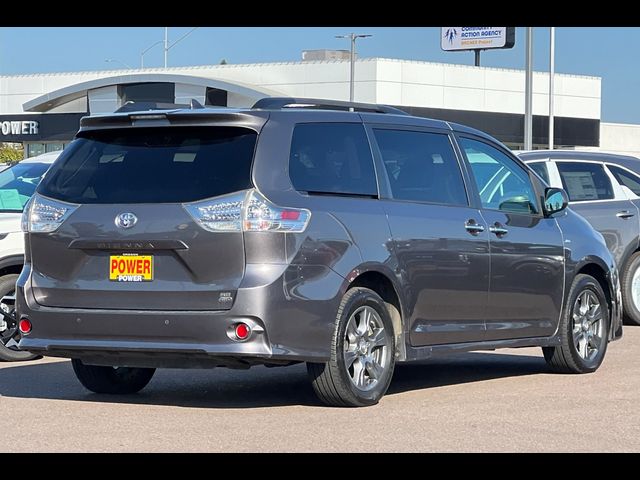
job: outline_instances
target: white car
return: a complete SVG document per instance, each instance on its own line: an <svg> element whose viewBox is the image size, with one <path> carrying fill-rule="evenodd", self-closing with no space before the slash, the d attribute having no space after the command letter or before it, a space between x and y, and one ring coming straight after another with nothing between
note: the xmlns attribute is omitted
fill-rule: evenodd
<svg viewBox="0 0 640 480"><path fill-rule="evenodd" d="M15 165L0 172L0 297L5 299L0 307L6 315L0 315L0 360L9 361L20 361L32 359L36 356L27 351L19 351L14 337L17 333L17 327L13 314L13 303L12 299L16 281L23 267L24 255L24 237L20 227L23 208L33 194L44 174L58 157L61 152L57 151L44 154L24 160Z"/></svg>

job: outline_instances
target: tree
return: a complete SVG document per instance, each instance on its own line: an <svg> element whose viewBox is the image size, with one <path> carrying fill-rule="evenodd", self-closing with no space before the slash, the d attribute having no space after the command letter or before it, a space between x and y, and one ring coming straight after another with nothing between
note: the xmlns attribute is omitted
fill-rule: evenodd
<svg viewBox="0 0 640 480"><path fill-rule="evenodd" d="M0 144L0 163L8 163L12 165L21 161L24 157L24 152L22 147L20 144L20 148L16 148L7 144Z"/></svg>
<svg viewBox="0 0 640 480"><path fill-rule="evenodd" d="M221 65L226 65L228 64L227 60L223 58L219 63Z"/></svg>

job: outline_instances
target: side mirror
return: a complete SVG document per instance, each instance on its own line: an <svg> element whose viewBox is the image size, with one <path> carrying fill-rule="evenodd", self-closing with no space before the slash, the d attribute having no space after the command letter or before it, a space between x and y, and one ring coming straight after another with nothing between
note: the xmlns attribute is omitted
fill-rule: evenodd
<svg viewBox="0 0 640 480"><path fill-rule="evenodd" d="M545 215L548 216L563 211L568 205L569 200L567 194L563 189L559 188L552 188L545 188L544 211Z"/></svg>

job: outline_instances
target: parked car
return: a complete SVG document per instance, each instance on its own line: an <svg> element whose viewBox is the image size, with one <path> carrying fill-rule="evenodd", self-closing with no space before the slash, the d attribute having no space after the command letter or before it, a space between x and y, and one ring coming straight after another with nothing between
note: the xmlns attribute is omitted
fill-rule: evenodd
<svg viewBox="0 0 640 480"><path fill-rule="evenodd" d="M624 317L627 323L640 325L640 159L630 156L588 151L541 150L517 154L551 186L564 188L569 196L571 208L586 218L604 237L607 245L617 262L621 278Z"/></svg>
<svg viewBox="0 0 640 480"><path fill-rule="evenodd" d="M32 359L38 356L27 351L19 351L18 346L20 335L14 313L15 305L14 293L16 280L23 266L24 258L24 236L20 225L22 213L25 205L33 194L43 175L61 152L50 152L24 160L0 172L0 298L2 302L0 308L6 315L0 315L0 361L23 361Z"/></svg>
<svg viewBox="0 0 640 480"><path fill-rule="evenodd" d="M24 215L27 251L25 266L17 282L17 306L22 337L19 347L45 355L70 358L77 378L90 391L117 394L138 392L150 381L156 367L249 367L253 365L283 366L306 361L312 385L323 403L339 406L364 406L376 403L388 389L396 363L425 359L440 353L540 345L552 370L582 374L595 371L604 359L608 341L621 337L620 289L614 260L600 235L583 218L568 209L564 190L546 186L496 139L469 127L410 116L390 107L301 99L270 98L244 109L189 109L122 113L84 118L76 140L67 148L43 180ZM510 175L484 175L487 164L504 170Z"/></svg>

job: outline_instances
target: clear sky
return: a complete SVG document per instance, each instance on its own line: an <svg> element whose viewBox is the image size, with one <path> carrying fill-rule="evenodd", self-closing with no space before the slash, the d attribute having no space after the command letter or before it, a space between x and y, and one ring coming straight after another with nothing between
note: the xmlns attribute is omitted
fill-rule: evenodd
<svg viewBox="0 0 640 480"><path fill-rule="evenodd" d="M352 32L373 34L373 37L357 41L360 57L383 57L465 64L473 64L473 52L444 52L440 50L439 28L383 27L370 28L328 27L200 27L169 50L169 66L216 64L223 58L229 63L244 63L300 60L302 49L349 49L348 40L335 39L334 35ZM123 63L135 67L140 67L140 52L163 38L164 27L89 27L22 27L17 28L0 28L0 75L122 68ZM556 72L600 76L602 80L602 121L640 124L640 62L636 61L640 42L640 28L624 27L605 28L585 27L557 27L556 32ZM515 48L509 49L482 52L482 66L524 68L524 28L518 28ZM548 70L549 52L549 28L534 28L534 70ZM145 66L162 66L162 48L158 44L144 55ZM170 41L178 39L191 29L186 27L176 27L169 30ZM106 59L117 60L107 64Z"/></svg>

